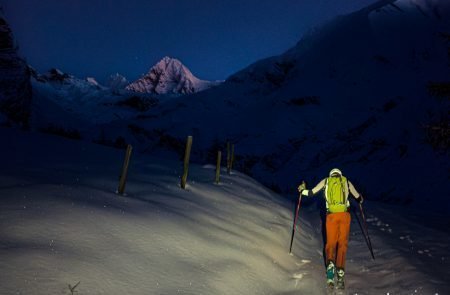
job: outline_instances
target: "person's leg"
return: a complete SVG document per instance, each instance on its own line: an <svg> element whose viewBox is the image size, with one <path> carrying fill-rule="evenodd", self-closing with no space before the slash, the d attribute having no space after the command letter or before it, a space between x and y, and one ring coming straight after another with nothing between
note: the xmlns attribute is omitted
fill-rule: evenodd
<svg viewBox="0 0 450 295"><path fill-rule="evenodd" d="M338 241L338 237L339 233L338 228L338 219L336 215L338 215L335 213L331 213L333 214L328 214L326 218L326 244L325 248L327 264L332 261L335 265L336 263L336 248Z"/></svg>
<svg viewBox="0 0 450 295"><path fill-rule="evenodd" d="M330 286L334 286L335 267L336 259L336 249L338 238L338 225L337 220L334 214L328 214L326 218L326 235L327 239L325 248L327 265L327 282Z"/></svg>
<svg viewBox="0 0 450 295"><path fill-rule="evenodd" d="M338 244L336 264L337 282L337 287L343 289L345 285L344 283L345 269L346 254L348 246L348 242L350 230L350 225L351 217L350 213L346 212L339 214L339 224L338 229L339 233L338 236Z"/></svg>
<svg viewBox="0 0 450 295"><path fill-rule="evenodd" d="M348 247L348 241L349 237L350 229L351 216L349 212L345 212L337 214L339 215L335 217L338 221L337 249L336 266L335 267L345 269L346 254Z"/></svg>

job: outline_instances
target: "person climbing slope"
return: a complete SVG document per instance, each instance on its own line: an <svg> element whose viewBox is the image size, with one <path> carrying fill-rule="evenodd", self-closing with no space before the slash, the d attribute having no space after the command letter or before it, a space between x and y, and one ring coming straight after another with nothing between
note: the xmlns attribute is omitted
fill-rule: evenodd
<svg viewBox="0 0 450 295"><path fill-rule="evenodd" d="M353 184L342 174L341 170L336 168L331 170L328 177L323 179L312 189L308 191L304 182L298 187L298 191L304 196L313 196L323 189L326 202L326 208L327 212L326 219L326 244L325 248L326 260L326 264L327 284L330 288L334 288L335 282L335 275L337 275L336 288L341 289L345 288L344 278L345 274L345 264L350 228L351 216L349 212L350 203L348 198L350 192L359 203L363 202L363 198L361 194L357 192Z"/></svg>

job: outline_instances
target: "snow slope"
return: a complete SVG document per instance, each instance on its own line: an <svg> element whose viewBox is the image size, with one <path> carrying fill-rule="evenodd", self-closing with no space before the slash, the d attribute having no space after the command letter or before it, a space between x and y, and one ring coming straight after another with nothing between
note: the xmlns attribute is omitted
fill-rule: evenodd
<svg viewBox="0 0 450 295"><path fill-rule="evenodd" d="M138 80L133 82L126 87L127 90L143 93L162 94L190 94L202 91L216 85L220 84L220 82L216 81L217 82L201 80L194 76L189 69L185 66L177 59L171 58L166 56L151 68L148 73Z"/></svg>
<svg viewBox="0 0 450 295"><path fill-rule="evenodd" d="M292 256L288 254L294 204L265 188L249 177L237 172L222 176L221 185L212 184L214 170L212 166L191 165L187 190L180 190L181 162L133 154L125 198L115 194L124 151L47 135L19 132L13 129L0 128L0 137L10 139L0 145L0 152L6 155L0 168L0 283L2 294L70 294L69 285L80 294L325 294L320 213L316 202L303 200ZM402 210L366 201L369 229L377 260L372 261L355 217L353 221L347 264L347 294L448 294L450 290L448 283L450 257L448 253L449 239L448 225L435 215L441 227L430 219L425 224L417 212Z"/></svg>

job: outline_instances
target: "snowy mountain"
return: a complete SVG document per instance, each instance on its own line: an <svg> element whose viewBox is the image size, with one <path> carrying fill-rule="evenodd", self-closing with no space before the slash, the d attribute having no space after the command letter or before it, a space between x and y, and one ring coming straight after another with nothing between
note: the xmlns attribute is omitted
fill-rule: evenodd
<svg viewBox="0 0 450 295"><path fill-rule="evenodd" d="M449 60L450 43L445 37L450 31L450 15L447 1L421 1L399 0L395 1L382 1L352 14L340 17L321 27L313 29L293 48L281 55L259 61L232 76L223 84L208 91L173 100L150 110L136 119L122 122L121 135L143 151L154 152L161 148L170 148L182 154L186 135L194 135L194 160L213 163L217 148L224 149L227 139L236 145L236 167L281 192L295 194L295 188L302 179L309 180L312 185L336 166L343 170L367 198L405 205L409 204L435 208L430 195L436 200L447 197L448 188L448 146L436 147L433 143L435 126L446 126L445 115L448 109L448 99L436 99L435 82L450 81ZM444 202L437 210L450 211L448 202ZM411 187L411 183L420 183L419 187Z"/></svg>
<svg viewBox="0 0 450 295"><path fill-rule="evenodd" d="M52 69L42 75L32 70L33 110L31 118L33 129L63 135L68 137L95 141L105 143L109 143L102 138L101 124L108 123L117 120L131 118L157 104L159 100L143 95L133 95L126 91L115 90L101 85L93 78L81 79L57 69Z"/></svg>
<svg viewBox="0 0 450 295"><path fill-rule="evenodd" d="M72 75L65 73L58 69L54 68L43 74L40 74L33 70L33 78L38 81L42 83L46 83L50 84L55 87L59 87L60 89L65 88L79 89L79 91L83 93L87 93L92 92L96 90L102 90L107 89L98 83L94 77L88 77L84 79L80 79Z"/></svg>
<svg viewBox="0 0 450 295"><path fill-rule="evenodd" d="M32 97L30 79L30 75L28 67L24 60L18 54L13 35L10 27L0 11L0 125L8 125L17 124L24 127L28 127L31 110Z"/></svg>
<svg viewBox="0 0 450 295"><path fill-rule="evenodd" d="M129 83L129 82L126 78L118 73L115 74L110 76L107 82L106 81L106 86L110 88L111 90L115 91L124 90Z"/></svg>
<svg viewBox="0 0 450 295"><path fill-rule="evenodd" d="M179 60L169 57L165 57L151 68L148 73L138 80L128 85L126 89L134 92L158 94L189 94L196 93L220 84L220 82L214 82L201 80L194 76L189 69L182 64Z"/></svg>

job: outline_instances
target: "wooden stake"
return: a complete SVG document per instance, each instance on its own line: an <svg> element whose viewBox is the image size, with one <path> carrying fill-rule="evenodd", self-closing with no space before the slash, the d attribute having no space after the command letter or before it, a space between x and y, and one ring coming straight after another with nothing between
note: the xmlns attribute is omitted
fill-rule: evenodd
<svg viewBox="0 0 450 295"><path fill-rule="evenodd" d="M230 142L227 142L227 174L230 174L231 170L231 162L230 147Z"/></svg>
<svg viewBox="0 0 450 295"><path fill-rule="evenodd" d="M122 172L119 183L118 192L121 195L125 194L124 193L126 182L128 171L129 164L132 151L132 146L128 144L127 146L125 158L124 160Z"/></svg>
<svg viewBox="0 0 450 295"><path fill-rule="evenodd" d="M220 180L220 174L221 158L221 151L218 151L217 158L216 168L216 172L215 183L218 184L219 184Z"/></svg>
<svg viewBox="0 0 450 295"><path fill-rule="evenodd" d="M231 172L231 171L233 168L235 157L235 146L236 145L232 144L231 154L230 165L230 174Z"/></svg>
<svg viewBox="0 0 450 295"><path fill-rule="evenodd" d="M188 174L189 164L190 155L192 144L192 140L193 140L192 136L188 136L186 145L184 161L184 166L183 173L181 181L181 188L185 190L187 178Z"/></svg>

